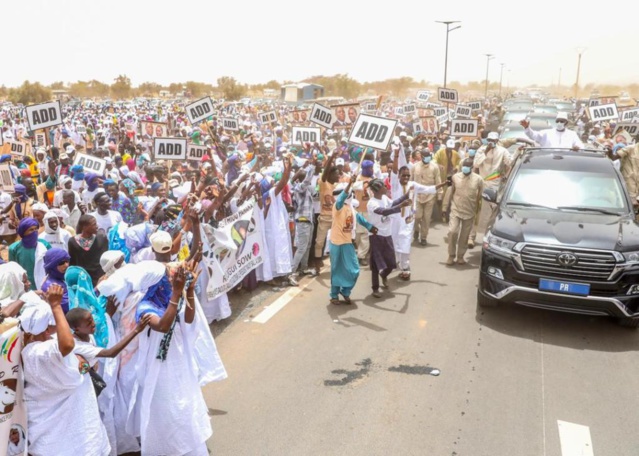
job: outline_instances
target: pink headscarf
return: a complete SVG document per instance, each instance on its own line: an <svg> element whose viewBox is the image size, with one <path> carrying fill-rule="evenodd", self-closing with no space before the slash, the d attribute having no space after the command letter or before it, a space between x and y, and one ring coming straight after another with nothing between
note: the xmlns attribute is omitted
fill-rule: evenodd
<svg viewBox="0 0 639 456"><path fill-rule="evenodd" d="M135 160L131 158L126 161L126 165L129 169L130 171L134 171L136 167L136 165Z"/></svg>

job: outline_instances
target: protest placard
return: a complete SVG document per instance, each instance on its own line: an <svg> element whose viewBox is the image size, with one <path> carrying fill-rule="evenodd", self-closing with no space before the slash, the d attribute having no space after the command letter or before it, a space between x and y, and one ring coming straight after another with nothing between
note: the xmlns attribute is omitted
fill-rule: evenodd
<svg viewBox="0 0 639 456"><path fill-rule="evenodd" d="M622 130L626 131L630 136L635 136L639 135L639 123L618 123L616 126L612 136L614 137L615 136Z"/></svg>
<svg viewBox="0 0 639 456"><path fill-rule="evenodd" d="M321 136L321 132L320 128L316 127L293 127L292 132L291 145L302 145L307 142L312 144L320 142Z"/></svg>
<svg viewBox="0 0 639 456"><path fill-rule="evenodd" d="M333 121L333 114L331 109L324 106L318 103L314 103L311 110L310 119L311 122L326 128L329 129L332 127Z"/></svg>
<svg viewBox="0 0 639 456"><path fill-rule="evenodd" d="M166 123L151 122L144 121L140 122L141 135L146 138L165 137L168 135L168 127Z"/></svg>
<svg viewBox="0 0 639 456"><path fill-rule="evenodd" d="M34 135L34 143L36 148L46 148L47 141L46 140L46 133L44 132L36 132Z"/></svg>
<svg viewBox="0 0 639 456"><path fill-rule="evenodd" d="M187 154L186 158L189 160L201 160L204 155L207 155L208 150L207 146L198 145L194 144L187 144Z"/></svg>
<svg viewBox="0 0 639 456"><path fill-rule="evenodd" d="M452 120L450 134L457 137L478 137L478 120L470 119L456 119Z"/></svg>
<svg viewBox="0 0 639 456"><path fill-rule="evenodd" d="M356 104L343 104L335 105L331 106L332 111L333 115L333 122L331 128L337 128L347 126L351 126L354 124L361 109L360 105L355 103Z"/></svg>
<svg viewBox="0 0 639 456"><path fill-rule="evenodd" d="M212 115L214 111L213 103L210 97L205 97L185 106L185 111L192 125L194 125Z"/></svg>
<svg viewBox="0 0 639 456"><path fill-rule="evenodd" d="M469 106L458 104L457 104L455 108L455 118L467 118L471 117L472 110Z"/></svg>
<svg viewBox="0 0 639 456"><path fill-rule="evenodd" d="M369 115L361 113L358 117L350 133L349 142L360 146L369 147L379 150L386 150L394 133L395 128L397 124L397 120Z"/></svg>
<svg viewBox="0 0 639 456"><path fill-rule="evenodd" d="M184 159L186 158L187 144L187 140L183 138L154 138L153 142L154 160L169 160Z"/></svg>
<svg viewBox="0 0 639 456"><path fill-rule="evenodd" d="M33 131L59 125L63 123L61 111L61 106L59 101L53 101L55 102L50 102L27 106L25 109L30 131Z"/></svg>
<svg viewBox="0 0 639 456"><path fill-rule="evenodd" d="M0 185L2 186L2 190L7 193L13 193L15 190L11 172L10 168L8 164L0 164Z"/></svg>
<svg viewBox="0 0 639 456"><path fill-rule="evenodd" d="M273 123L277 122L277 116L275 112L276 111L269 111L265 112L259 113L259 118L261 123L264 124Z"/></svg>
<svg viewBox="0 0 639 456"><path fill-rule="evenodd" d="M619 110L620 120L620 122L639 122L639 108L632 108L630 109Z"/></svg>
<svg viewBox="0 0 639 456"><path fill-rule="evenodd" d="M73 164L76 165L81 165L84 167L85 173L93 173L99 175L103 175L106 168L106 161L100 158L85 154L81 153L76 153Z"/></svg>
<svg viewBox="0 0 639 456"><path fill-rule="evenodd" d="M3 146L3 150L5 154L10 154L15 157L19 157L22 158L26 154L27 146L25 143L18 141L11 140L7 140Z"/></svg>
<svg viewBox="0 0 639 456"><path fill-rule="evenodd" d="M480 110L482 107L482 103L479 101L470 101L472 102L468 102L467 105L468 106L473 110Z"/></svg>
<svg viewBox="0 0 639 456"><path fill-rule="evenodd" d="M618 110L616 104L611 103L609 104L601 104L596 106L592 106L588 108L589 118L594 122L602 121L607 120L619 120L619 115Z"/></svg>
<svg viewBox="0 0 639 456"><path fill-rule="evenodd" d="M311 113L311 109L305 109L301 110L295 110L288 113L288 121L295 124L306 123L309 121L309 114Z"/></svg>
<svg viewBox="0 0 639 456"><path fill-rule="evenodd" d="M405 106L404 104L403 111L404 115L415 115L417 112L417 108L415 104L406 104Z"/></svg>
<svg viewBox="0 0 639 456"><path fill-rule="evenodd" d="M454 104L458 103L458 95L457 90L453 89L443 88L439 87L438 90L438 100L444 102Z"/></svg>
<svg viewBox="0 0 639 456"><path fill-rule="evenodd" d="M430 92L428 91L418 91L417 96L417 100L418 100L422 102L428 102L428 101L430 97Z"/></svg>
<svg viewBox="0 0 639 456"><path fill-rule="evenodd" d="M237 119L233 118L223 118L222 121L222 125L225 130L234 131L239 131L239 123Z"/></svg>
<svg viewBox="0 0 639 456"><path fill-rule="evenodd" d="M427 116L423 117L419 117L422 125L422 129L423 133L429 135L433 135L437 134L439 129L438 127L438 123L437 119L433 116Z"/></svg>

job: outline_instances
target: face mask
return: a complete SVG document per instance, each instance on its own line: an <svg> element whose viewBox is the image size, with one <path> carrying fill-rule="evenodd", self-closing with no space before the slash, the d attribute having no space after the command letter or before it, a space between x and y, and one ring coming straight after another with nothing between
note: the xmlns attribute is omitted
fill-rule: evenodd
<svg viewBox="0 0 639 456"><path fill-rule="evenodd" d="M469 157L474 157L476 153L476 150L474 149L469 149L468 153Z"/></svg>
<svg viewBox="0 0 639 456"><path fill-rule="evenodd" d="M422 158L422 162L425 164L429 164L431 162L432 158L431 156L427 156Z"/></svg>
<svg viewBox="0 0 639 456"><path fill-rule="evenodd" d="M471 167L467 166L463 166L462 169L462 173L465 175L469 175L471 172Z"/></svg>
<svg viewBox="0 0 639 456"><path fill-rule="evenodd" d="M38 238L38 231L36 230L30 234L21 238L24 247L29 248L34 248L37 246Z"/></svg>
<svg viewBox="0 0 639 456"><path fill-rule="evenodd" d="M557 123L556 125L556 129L559 131L564 131L565 129L565 124L563 123Z"/></svg>

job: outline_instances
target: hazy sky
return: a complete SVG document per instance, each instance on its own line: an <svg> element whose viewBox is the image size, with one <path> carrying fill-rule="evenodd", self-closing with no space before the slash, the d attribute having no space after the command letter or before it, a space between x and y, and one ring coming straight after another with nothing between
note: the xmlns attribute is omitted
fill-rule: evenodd
<svg viewBox="0 0 639 456"><path fill-rule="evenodd" d="M628 0L591 8L580 2L549 0L510 2L492 0L435 2L326 0L303 2L289 0L243 1L157 0L153 1L123 0L93 1L87 0L4 0L2 32L7 42L0 84L16 87L26 79L45 83L97 79L110 84L118 74L127 74L135 85L149 80L163 84L190 80L213 83L221 76L232 76L242 83L257 83L272 80L298 80L311 76L345 73L362 82L405 76L442 84L444 68L445 26L435 20L460 20L462 27L449 34L448 81L484 81L486 69L486 52L496 55L490 63L489 80L499 81L501 64L505 63L503 85L556 84L561 70L561 85L575 84L578 47L584 47L580 83L639 83L639 58L634 21L639 11L639 2Z"/></svg>

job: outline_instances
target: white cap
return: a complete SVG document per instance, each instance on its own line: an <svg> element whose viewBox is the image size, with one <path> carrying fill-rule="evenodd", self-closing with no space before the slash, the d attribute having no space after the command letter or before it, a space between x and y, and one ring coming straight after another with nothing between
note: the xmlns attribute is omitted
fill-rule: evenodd
<svg viewBox="0 0 639 456"><path fill-rule="evenodd" d="M556 120L562 119L567 121L568 119L567 113L563 112L558 112L556 118Z"/></svg>
<svg viewBox="0 0 639 456"><path fill-rule="evenodd" d="M498 140L499 138L499 134L496 132L490 132L487 137L487 139L491 140Z"/></svg>
<svg viewBox="0 0 639 456"><path fill-rule="evenodd" d="M150 239L153 251L157 253L166 253L170 251L172 247L172 237L168 232L164 231L157 231L151 235L149 239Z"/></svg>
<svg viewBox="0 0 639 456"><path fill-rule="evenodd" d="M344 159L340 157L335 160L335 165L338 166L342 165L342 167L345 163Z"/></svg>
<svg viewBox="0 0 639 456"><path fill-rule="evenodd" d="M451 149L455 147L455 141L453 139L449 139L446 143L446 148L451 148Z"/></svg>

